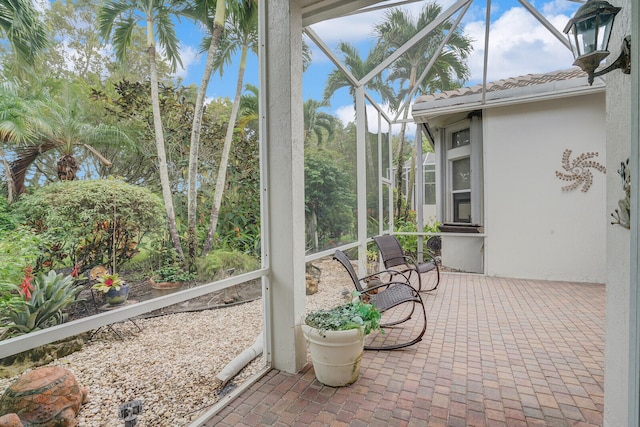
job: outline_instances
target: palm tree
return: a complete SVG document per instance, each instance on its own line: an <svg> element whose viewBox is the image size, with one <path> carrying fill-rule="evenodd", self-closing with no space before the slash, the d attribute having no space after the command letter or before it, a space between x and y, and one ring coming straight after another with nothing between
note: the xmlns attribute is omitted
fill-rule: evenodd
<svg viewBox="0 0 640 427"><path fill-rule="evenodd" d="M471 40L456 29L452 31L451 21L445 21L420 42L414 45L392 64L392 69L388 77L391 81L399 81L401 86L398 92L400 99L404 98L415 85L419 70L424 70L430 61L447 34L451 32L450 37L446 44L446 49L439 53L432 67L419 86L420 93L432 93L437 90L447 90L459 87L470 75L465 61L472 49ZM402 46L439 16L442 10L441 6L433 1L424 6L419 15L415 19L409 12L399 8L392 9L386 13L384 21L373 28L378 37L380 50L389 55ZM396 181L398 186L396 215L400 216L402 190L401 179L404 166L404 153L406 122L409 110L404 108L403 118L397 155ZM412 182L415 172L415 152L412 159L408 200L411 200Z"/></svg>
<svg viewBox="0 0 640 427"><path fill-rule="evenodd" d="M187 207L188 226L187 235L188 259L191 265L196 255L197 249L196 223L197 217L197 186L200 136L207 88L214 69L214 64L224 26L226 11L226 2L214 0L196 0L193 7L188 7L183 10L183 14L203 23L210 32L210 39L205 41L207 45L207 57L203 74L196 98L193 121L191 132L188 174ZM212 7L215 7L214 19L211 19Z"/></svg>
<svg viewBox="0 0 640 427"><path fill-rule="evenodd" d="M44 26L40 19L39 15L31 0L0 0L0 29L5 35L13 49L18 62L24 65L31 65L35 57L39 56L46 48L49 43L48 37Z"/></svg>
<svg viewBox="0 0 640 427"><path fill-rule="evenodd" d="M303 104L304 116L304 140L306 145L314 139L318 147L322 146L326 135L330 140L334 137L334 132L340 121L337 117L318 110L322 107L327 106L326 102L321 102L313 99L309 99Z"/></svg>
<svg viewBox="0 0 640 427"><path fill-rule="evenodd" d="M33 140L38 129L45 127L44 123L38 119L39 115L36 108L36 104L27 100L23 97L18 95L17 90L17 85L10 82L5 82L0 85L0 141L4 144L18 145L27 143ZM4 150L0 147L0 160L3 164L8 193L8 202L12 204L15 194L15 181L5 154Z"/></svg>
<svg viewBox="0 0 640 427"><path fill-rule="evenodd" d="M344 64L356 79L361 79L367 75L379 62L380 56L377 48L372 49L366 59L361 59L357 50L353 45L342 41L338 46L338 50L342 52L343 60ZM323 95L324 102L328 102L332 95L338 90L344 87L348 87L350 93L354 100L354 108L355 106L355 88L351 82L344 73L336 69L331 72L328 76ZM377 92L381 95L383 102L390 102L395 99L395 95L391 86L385 83L380 77L377 77L366 84L366 88Z"/></svg>
<svg viewBox="0 0 640 427"><path fill-rule="evenodd" d="M129 143L129 137L117 127L104 124L95 125L87 122L81 115L77 103L71 102L66 105L59 104L53 100L49 101L35 104L35 106L23 112L34 115L20 120L29 122L30 134L23 144L16 149L16 159L12 162L10 171L17 194L21 194L26 190L24 184L26 173L30 165L39 157L52 150L60 152L60 156L56 163L56 173L59 180L76 180L79 164L75 156L77 151L84 151L94 156L107 167L113 164L101 154L96 147L116 143Z"/></svg>
<svg viewBox="0 0 640 427"><path fill-rule="evenodd" d="M357 50L354 46L348 43L343 42L338 45L338 49L342 52L343 60L344 64L355 78L359 80L363 78L377 66L382 59L378 47L374 47L369 53L366 59L361 59ZM344 87L348 87L354 103L354 110L356 106L356 94L355 88L351 82L344 73L339 70L334 70L329 74L324 91L324 100L327 101L338 90ZM394 109L395 105L396 96L390 84L379 75L378 75L365 84L366 89L378 92L383 102L387 102ZM376 170L372 150L367 148L366 153L367 166L366 171L367 193L375 191L374 187L378 186L375 174ZM364 114L364 120L367 124L366 108ZM367 135L368 129L364 129Z"/></svg>
<svg viewBox="0 0 640 427"><path fill-rule="evenodd" d="M101 36L105 39L112 38L115 49L116 57L119 61L125 61L127 49L131 44L132 33L137 25L138 18L136 11L142 11L142 18L146 24L147 48L150 69L151 99L160 180L171 240L180 260L184 262L184 256L177 228L173 202L169 179L164 137L159 98L158 77L156 58L156 36L160 46L164 51L173 71L177 69L178 64L182 65L178 52L178 42L171 16L180 13L175 7L175 3L167 3L161 0L115 0L107 3L101 8L98 18L98 26Z"/></svg>
<svg viewBox="0 0 640 427"><path fill-rule="evenodd" d="M240 49L240 61L235 94L219 165L214 193L214 200L210 216L208 232L203 246L202 255L206 255L211 250L216 229L226 180L226 176L234 130L236 126L236 121L238 114L247 57L249 50L257 54L258 46L258 4L252 0L246 0L236 4L230 11L220 43L220 51L215 60L215 67L221 75L225 64L229 63L233 55Z"/></svg>
<svg viewBox="0 0 640 427"><path fill-rule="evenodd" d="M259 118L259 92L257 87L251 84L246 84L244 89L250 93L241 96L239 109L238 130L243 134L248 126L258 122Z"/></svg>

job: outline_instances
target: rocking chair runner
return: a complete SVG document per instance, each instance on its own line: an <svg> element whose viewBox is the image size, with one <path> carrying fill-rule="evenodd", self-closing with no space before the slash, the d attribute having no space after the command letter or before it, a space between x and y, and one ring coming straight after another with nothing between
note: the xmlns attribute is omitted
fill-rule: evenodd
<svg viewBox="0 0 640 427"><path fill-rule="evenodd" d="M386 323L381 323L381 327L388 327L400 324L410 320L417 306L421 307L419 311L423 318L423 325L422 329L416 337L407 342L396 344L377 347L364 345L366 350L393 350L410 346L422 340L422 338L426 331L427 321L426 313L422 299L418 292L406 282L392 281L374 285L365 289L362 284L371 278L385 272L391 274L393 279L399 273L396 271L383 271L361 278L358 277L350 261L342 251L336 250L333 258L338 261L345 267L351 278L357 291L361 294L361 298L366 298L382 313L393 308L407 303L412 305L410 312L406 317ZM402 273L401 277L407 278Z"/></svg>
<svg viewBox="0 0 640 427"><path fill-rule="evenodd" d="M408 274L409 280L415 272L417 276L418 285L417 287L419 292L423 291L427 292L437 289L440 279L440 273L438 265L433 256L430 256L431 260L422 263L418 263L410 256L405 254L400 243L394 235L384 235L382 236L377 236L373 238L379 249L385 268L392 269L395 267L400 267L400 272ZM425 287L429 286L427 282L433 284L427 289L423 289L423 279L425 283Z"/></svg>

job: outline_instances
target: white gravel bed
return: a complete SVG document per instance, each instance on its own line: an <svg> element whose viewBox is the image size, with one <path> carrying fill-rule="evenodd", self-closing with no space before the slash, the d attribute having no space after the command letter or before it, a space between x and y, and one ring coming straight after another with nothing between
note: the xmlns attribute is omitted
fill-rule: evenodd
<svg viewBox="0 0 640 427"><path fill-rule="evenodd" d="M118 418L118 407L123 403L141 399L143 412L137 417L137 427L186 426L216 402L219 388L214 376L240 352L251 346L262 329L263 319L262 299L248 303L219 309L197 312L173 314L154 318L135 320L142 330L138 330L130 321L112 325L123 336L122 340L107 328L103 328L81 350L52 363L63 366L72 371L81 385L89 390L89 402L82 406L77 419L80 427L108 427L124 426L124 421ZM346 272L336 261L323 260L313 263L322 270L318 293L307 297L307 311L331 307L343 302L342 290L346 289L351 292L353 287ZM263 357L258 357L232 380L231 384L240 384L264 366ZM4 390L15 378L0 379L0 390Z"/></svg>

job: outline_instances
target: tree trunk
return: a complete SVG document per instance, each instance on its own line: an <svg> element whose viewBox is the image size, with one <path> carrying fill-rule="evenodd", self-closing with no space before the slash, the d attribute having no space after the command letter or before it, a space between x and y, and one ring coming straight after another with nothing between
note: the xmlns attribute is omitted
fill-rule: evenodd
<svg viewBox="0 0 640 427"><path fill-rule="evenodd" d="M414 190L415 178L415 173L417 158L417 144L423 142L415 140L413 148L411 159L408 181L407 202L408 210L411 203L413 195ZM414 86L417 75L417 69L414 67L412 67L410 75L410 79L409 86L410 88ZM403 121L406 121L408 116L408 108L404 110L403 117ZM416 209L418 208L416 205Z"/></svg>
<svg viewBox="0 0 640 427"><path fill-rule="evenodd" d="M187 194L188 214L188 221L187 242L188 254L187 261L190 270L194 264L197 251L197 235L196 231L197 211L197 189L199 145L205 97L209 81L213 71L214 61L219 45L224 23L226 10L226 2L217 2L216 7L216 14L212 34L212 38L207 55L207 58L203 75L200 86L198 90L194 112L194 116L191 135L188 176L188 190Z"/></svg>
<svg viewBox="0 0 640 427"><path fill-rule="evenodd" d="M314 208L310 208L310 213L307 219L307 235L311 241L313 246L313 249L317 250L319 247L319 237L317 229L318 229L317 225L318 221L317 220L317 216L316 212Z"/></svg>
<svg viewBox="0 0 640 427"><path fill-rule="evenodd" d="M163 128L160 109L158 82L158 78L155 55L155 43L153 39L153 27L152 23L148 18L147 23L147 32L148 50L150 66L150 71L152 106L156 147L157 151L159 175L169 229L170 236L173 245L181 262L184 262L184 256L177 228L173 202L169 179L164 140Z"/></svg>
<svg viewBox="0 0 640 427"><path fill-rule="evenodd" d="M403 114L403 121L401 125L400 142L398 153L398 159L396 175L397 188L396 215L396 219L405 216L406 212L401 212L402 202L402 176L404 165L404 161L403 157L406 131L406 121L408 117L408 108L405 108ZM410 73L409 84L409 88L412 88L415 84L417 74L417 70L415 66L412 66ZM408 194L412 193L411 183L409 181ZM407 196L407 204L410 204L410 198ZM411 169L410 171L410 177L411 175Z"/></svg>
<svg viewBox="0 0 640 427"><path fill-rule="evenodd" d="M401 218L403 214L402 211L402 206L403 192L402 179L404 164L404 148L405 142L406 124L404 121L401 125L400 138L397 154L396 179L396 204L395 219Z"/></svg>
<svg viewBox="0 0 640 427"><path fill-rule="evenodd" d="M59 180L64 181L71 181L75 180L79 168L77 162L74 157L68 154L64 154L57 162L57 176Z"/></svg>
<svg viewBox="0 0 640 427"><path fill-rule="evenodd" d="M7 189L8 193L7 196L9 205L13 203L15 191L15 186L10 166L6 159L6 156L1 147L0 149L0 156L5 172L5 177L7 184Z"/></svg>
<svg viewBox="0 0 640 427"><path fill-rule="evenodd" d="M413 197L415 181L416 166L417 156L417 147L414 143L410 165L408 183L407 202L410 207L410 205ZM416 204L415 208L417 211L418 207ZM416 140L416 144L419 142Z"/></svg>
<svg viewBox="0 0 640 427"><path fill-rule="evenodd" d="M238 112L244 75L246 66L246 61L248 50L248 45L243 45L242 50L235 96L229 121L222 154L218 171L214 196L214 201L211 212L210 218L210 222L206 240L203 247L202 255L205 256L211 249L213 245L213 241L218 222L219 211L222 201L226 179L226 173L236 120Z"/></svg>

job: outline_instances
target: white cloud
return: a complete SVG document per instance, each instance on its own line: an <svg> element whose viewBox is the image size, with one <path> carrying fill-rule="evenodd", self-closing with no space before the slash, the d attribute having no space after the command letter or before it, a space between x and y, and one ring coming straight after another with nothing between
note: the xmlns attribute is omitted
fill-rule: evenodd
<svg viewBox="0 0 640 427"><path fill-rule="evenodd" d="M351 122L355 122L355 113L353 105L346 105L337 108L333 113L335 115L346 125ZM377 110L371 105L367 105L368 128L369 132L376 133L378 132L378 120L373 118L377 117ZM415 133L416 128L414 123L407 123L406 136L412 139ZM390 119L393 119L396 114L391 112L388 105L382 105L380 106ZM385 133L389 132L389 124L384 120L382 120L381 131ZM392 125L392 134L396 135L400 133L400 124Z"/></svg>
<svg viewBox="0 0 640 427"><path fill-rule="evenodd" d="M346 105L337 108L334 113L343 123L345 125L355 120L355 113L353 105Z"/></svg>
<svg viewBox="0 0 640 427"><path fill-rule="evenodd" d="M505 12L491 24L489 40L489 49L487 79L488 82L510 77L514 77L531 73L542 73L569 68L573 61L572 53L548 30L533 17L528 11L521 7L513 7ZM473 81L478 82L482 81L484 54L484 40L485 24L483 20L466 23L465 33L474 39L474 52L470 55L468 64L471 71ZM561 31L570 17L564 14L546 15L547 20L556 28ZM558 0L543 6L544 11L551 11L566 10L565 6L558 6Z"/></svg>
<svg viewBox="0 0 640 427"><path fill-rule="evenodd" d="M492 21L489 40L488 81L492 81L532 73L540 73L569 68L573 62L572 53L525 9L519 5L509 8L504 4L493 2L492 7L492 16L502 15ZM355 44L372 40L373 26L383 20L385 11L378 11L321 22L311 27L330 48L334 49L338 43L343 41ZM474 3L463 19L465 33L474 39L474 52L470 55L468 64L472 74L472 80L474 84L482 81L484 54L485 10ZM579 5L565 0L552 0L537 8L559 31L563 30L566 23ZM324 62L328 59L310 42L314 62ZM419 2L402 6L416 16L424 4ZM452 4L453 0L440 1L444 11Z"/></svg>
<svg viewBox="0 0 640 427"><path fill-rule="evenodd" d="M200 53L199 49L189 45L180 44L179 49L179 54L182 61L182 67L179 66L176 72L176 77L183 79L187 77L189 71L189 67L193 65L198 63L200 58Z"/></svg>
<svg viewBox="0 0 640 427"><path fill-rule="evenodd" d="M43 13L51 8L51 5L49 0L34 0L34 5L35 9L41 13Z"/></svg>
<svg viewBox="0 0 640 427"><path fill-rule="evenodd" d="M374 26L384 21L385 15L390 9L385 10L381 9L372 12L357 14L335 19L320 22L311 26L312 29L326 45L333 49L341 42L346 42L352 44L357 44L367 42L374 43ZM307 40L312 52L312 57L314 62L324 62L329 59L317 48L313 42ZM416 17L424 6L422 3L418 2L401 6L402 9L407 10ZM448 5L442 8L445 8L454 1L448 0L440 3ZM368 54L365 51L363 55Z"/></svg>
<svg viewBox="0 0 640 427"><path fill-rule="evenodd" d="M372 35L373 27L375 23L380 21L379 17L372 18L369 13L345 18L341 18L318 23L311 26L313 30L327 45L332 46L344 41L352 43L358 43L358 42L371 39Z"/></svg>

